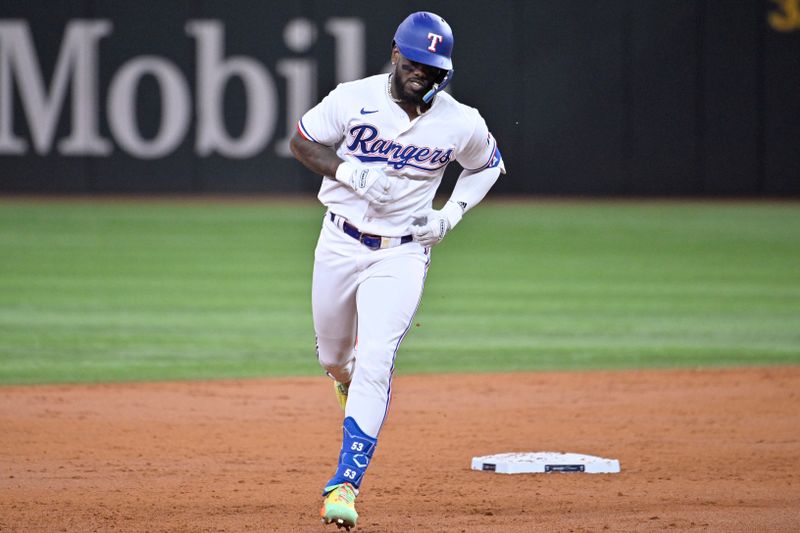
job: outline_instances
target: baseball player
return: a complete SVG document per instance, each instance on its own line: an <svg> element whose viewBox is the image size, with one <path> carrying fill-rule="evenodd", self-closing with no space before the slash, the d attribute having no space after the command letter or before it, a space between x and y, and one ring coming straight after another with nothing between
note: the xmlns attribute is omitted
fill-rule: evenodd
<svg viewBox="0 0 800 533"><path fill-rule="evenodd" d="M421 298L431 251L487 193L504 169L500 152L479 111L460 103L442 90L453 77L452 53L453 37L450 26L439 16L429 12L415 12L398 26L391 48L391 72L339 85L301 118L290 146L295 157L309 169L324 176L318 197L327 209L316 249L312 286L312 307L319 363L333 379L335 392L344 411L343 440L336 471L323 490L322 520L350 530L356 523L355 499L375 449L389 407L394 360L400 343L408 331ZM432 210L433 199L448 164L456 160L464 168L449 199L440 210Z"/></svg>

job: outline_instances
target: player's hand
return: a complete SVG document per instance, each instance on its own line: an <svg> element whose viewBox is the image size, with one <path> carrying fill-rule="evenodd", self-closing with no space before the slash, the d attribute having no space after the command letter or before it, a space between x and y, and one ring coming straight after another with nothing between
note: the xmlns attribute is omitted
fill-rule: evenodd
<svg viewBox="0 0 800 533"><path fill-rule="evenodd" d="M447 233L459 222L463 214L463 208L455 202L450 201L440 210L433 210L422 216L416 218L414 222L410 227L410 232L414 240L423 246L428 247L434 246L442 241Z"/></svg>
<svg viewBox="0 0 800 533"><path fill-rule="evenodd" d="M391 181L382 168L374 167L359 166L348 162L344 162L339 165L335 174L335 179L352 189L357 195L366 199L371 203L379 205L387 205L392 199L390 192L391 186Z"/></svg>
<svg viewBox="0 0 800 533"><path fill-rule="evenodd" d="M414 223L410 227L410 231L414 241L426 247L431 247L441 242L450 228L448 221L439 211L432 211L426 216L417 218Z"/></svg>

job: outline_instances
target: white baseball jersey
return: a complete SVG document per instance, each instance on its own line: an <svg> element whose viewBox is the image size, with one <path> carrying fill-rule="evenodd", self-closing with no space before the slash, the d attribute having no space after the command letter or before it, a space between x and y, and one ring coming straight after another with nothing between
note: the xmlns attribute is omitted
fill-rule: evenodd
<svg viewBox="0 0 800 533"><path fill-rule="evenodd" d="M458 102L447 93L438 92L429 111L412 120L390 97L388 73L351 82L342 83L302 117L298 124L299 133L308 140L334 147L339 158L358 164L384 167L392 182L390 192L394 201L385 207L374 206L334 179L323 179L318 198L330 211L346 218L363 232L390 237L406 235L415 215L429 210L447 165L454 160L467 170L478 170L499 165L500 158L495 141L477 110Z"/></svg>

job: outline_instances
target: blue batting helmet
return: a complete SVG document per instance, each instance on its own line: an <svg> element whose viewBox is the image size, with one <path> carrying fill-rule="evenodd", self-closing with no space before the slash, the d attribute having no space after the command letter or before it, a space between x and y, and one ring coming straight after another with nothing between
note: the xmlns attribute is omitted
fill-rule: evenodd
<svg viewBox="0 0 800 533"><path fill-rule="evenodd" d="M410 60L447 71L453 70L451 56L454 42L451 28L443 18L431 12L415 12L410 15L398 26L394 38L394 42L402 55Z"/></svg>

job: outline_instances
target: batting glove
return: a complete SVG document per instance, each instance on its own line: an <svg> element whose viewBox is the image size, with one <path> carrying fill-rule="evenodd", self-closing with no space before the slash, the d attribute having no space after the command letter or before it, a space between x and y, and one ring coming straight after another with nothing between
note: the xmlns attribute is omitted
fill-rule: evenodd
<svg viewBox="0 0 800 533"><path fill-rule="evenodd" d="M383 169L374 167L367 167L355 165L349 162L342 162L337 168L335 175L335 179L352 189L357 195L367 200L371 203L381 205L387 205L392 199L390 193L391 182L385 173Z"/></svg>
<svg viewBox="0 0 800 533"><path fill-rule="evenodd" d="M425 218L425 216L418 218L419 224L416 222L409 228L414 240L423 246L428 247L434 246L442 241L447 233L460 221L463 215L463 208L457 203L453 201L449 201L441 210L429 212Z"/></svg>

